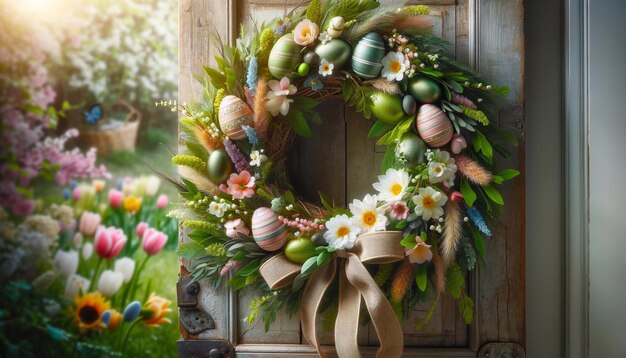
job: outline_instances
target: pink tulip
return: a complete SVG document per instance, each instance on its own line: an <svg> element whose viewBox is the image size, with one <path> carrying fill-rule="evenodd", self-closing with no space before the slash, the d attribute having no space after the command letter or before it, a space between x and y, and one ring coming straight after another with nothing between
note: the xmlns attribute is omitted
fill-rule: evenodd
<svg viewBox="0 0 626 358"><path fill-rule="evenodd" d="M168 203L168 198L166 194L162 194L157 198L156 205L158 209L164 209L167 207Z"/></svg>
<svg viewBox="0 0 626 358"><path fill-rule="evenodd" d="M142 245L144 251L149 255L156 255L161 251L165 244L168 238L166 234L152 228L148 228L143 234Z"/></svg>
<svg viewBox="0 0 626 358"><path fill-rule="evenodd" d="M451 150L454 154L458 154L467 147L467 143L464 137L458 134L454 134L451 140Z"/></svg>
<svg viewBox="0 0 626 358"><path fill-rule="evenodd" d="M101 222L101 217L99 214L90 212L84 212L81 217L79 226L79 230L82 235L89 237L93 236L96 232Z"/></svg>
<svg viewBox="0 0 626 358"><path fill-rule="evenodd" d="M82 198L82 193L80 189L78 188L74 188L72 191L72 199L76 201L80 200L81 196Z"/></svg>
<svg viewBox="0 0 626 358"><path fill-rule="evenodd" d="M123 194L121 191L114 189L110 189L108 195L109 205L113 208L119 208L122 206L123 198Z"/></svg>
<svg viewBox="0 0 626 358"><path fill-rule="evenodd" d="M110 227L106 228L101 226L96 233L95 242L95 252L101 257L107 259L112 259L118 255L128 240L122 230L114 227Z"/></svg>
<svg viewBox="0 0 626 358"><path fill-rule="evenodd" d="M143 237L144 233L149 226L148 225L146 222L141 222L137 225L135 233L139 237Z"/></svg>

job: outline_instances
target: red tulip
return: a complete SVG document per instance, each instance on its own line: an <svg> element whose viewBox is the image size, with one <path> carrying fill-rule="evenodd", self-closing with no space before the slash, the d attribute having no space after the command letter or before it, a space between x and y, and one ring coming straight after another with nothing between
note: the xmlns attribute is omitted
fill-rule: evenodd
<svg viewBox="0 0 626 358"><path fill-rule="evenodd" d="M118 255L128 240L122 230L114 227L100 227L96 233L95 242L95 252L101 257L107 259L112 259Z"/></svg>
<svg viewBox="0 0 626 358"><path fill-rule="evenodd" d="M161 251L165 244L168 238L166 234L152 228L149 228L144 232L142 242L142 246L144 251L149 255L156 255Z"/></svg>

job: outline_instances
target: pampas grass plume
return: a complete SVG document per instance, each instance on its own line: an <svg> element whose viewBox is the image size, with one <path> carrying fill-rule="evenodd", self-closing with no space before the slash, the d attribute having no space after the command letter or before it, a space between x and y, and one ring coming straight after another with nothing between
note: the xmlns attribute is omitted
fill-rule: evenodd
<svg viewBox="0 0 626 358"><path fill-rule="evenodd" d="M462 233L462 219L459 204L451 199L446 205L445 214L444 230L440 247L444 265L446 268L454 259Z"/></svg>
<svg viewBox="0 0 626 358"><path fill-rule="evenodd" d="M216 137L211 134L207 129L200 126L194 126L194 132L195 136L200 144L209 152L211 152L224 146L221 141Z"/></svg>
<svg viewBox="0 0 626 358"><path fill-rule="evenodd" d="M488 185L491 181L493 175L475 161L463 155L455 157L457 167L460 173L468 179L475 184L482 186Z"/></svg>
<svg viewBox="0 0 626 358"><path fill-rule="evenodd" d="M268 131L270 123L270 116L267 110L266 105L266 97L268 92L268 88L267 83L265 78L260 78L259 80L254 98L253 108L254 114L254 127L258 135L262 138L266 138Z"/></svg>
<svg viewBox="0 0 626 358"><path fill-rule="evenodd" d="M388 81L386 78L379 78L379 79L368 81L366 83L371 85L372 87L385 93L395 95L400 94L400 88L398 84L397 83Z"/></svg>
<svg viewBox="0 0 626 358"><path fill-rule="evenodd" d="M390 294L390 298L392 302L401 302L404 298L413 281L415 268L414 270L415 264L410 263L407 259L400 266L397 270L393 278L391 285Z"/></svg>
<svg viewBox="0 0 626 358"><path fill-rule="evenodd" d="M215 195L220 192L219 188L211 181L207 178L195 170L189 167L185 166L178 166L178 172L180 176L190 181L201 191L211 195Z"/></svg>

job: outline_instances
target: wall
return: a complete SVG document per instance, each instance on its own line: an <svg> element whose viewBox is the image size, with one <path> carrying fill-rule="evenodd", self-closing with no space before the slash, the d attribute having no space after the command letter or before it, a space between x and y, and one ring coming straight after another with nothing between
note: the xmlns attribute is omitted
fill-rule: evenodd
<svg viewBox="0 0 626 358"><path fill-rule="evenodd" d="M626 357L626 343L624 329L626 318L626 212L625 208L626 190L626 164L623 157L626 152L626 118L625 114L626 76L624 68L626 61L626 0L589 0L589 68L589 200L590 206L589 267L590 294L589 301L589 357Z"/></svg>
<svg viewBox="0 0 626 358"><path fill-rule="evenodd" d="M525 130L526 144L526 244L527 330L527 357L538 358L562 357L562 320L563 214L562 205L563 193L562 150L563 146L562 129L563 68L562 0L526 0L525 16L526 28L526 126Z"/></svg>

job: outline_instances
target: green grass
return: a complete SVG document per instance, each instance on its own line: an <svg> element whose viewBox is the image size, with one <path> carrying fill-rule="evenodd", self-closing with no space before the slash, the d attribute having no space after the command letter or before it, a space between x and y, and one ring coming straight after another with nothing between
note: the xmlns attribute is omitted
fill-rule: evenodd
<svg viewBox="0 0 626 358"><path fill-rule="evenodd" d="M127 357L177 357L176 342L180 337L178 325L178 314L176 292L176 284L178 272L178 257L174 251L165 251L165 250L153 257L148 261L142 273L141 280L143 282L151 281L152 291L156 291L157 294L168 299L172 302L172 312L168 317L173 323L155 327L137 327L132 331L127 348Z"/></svg>

